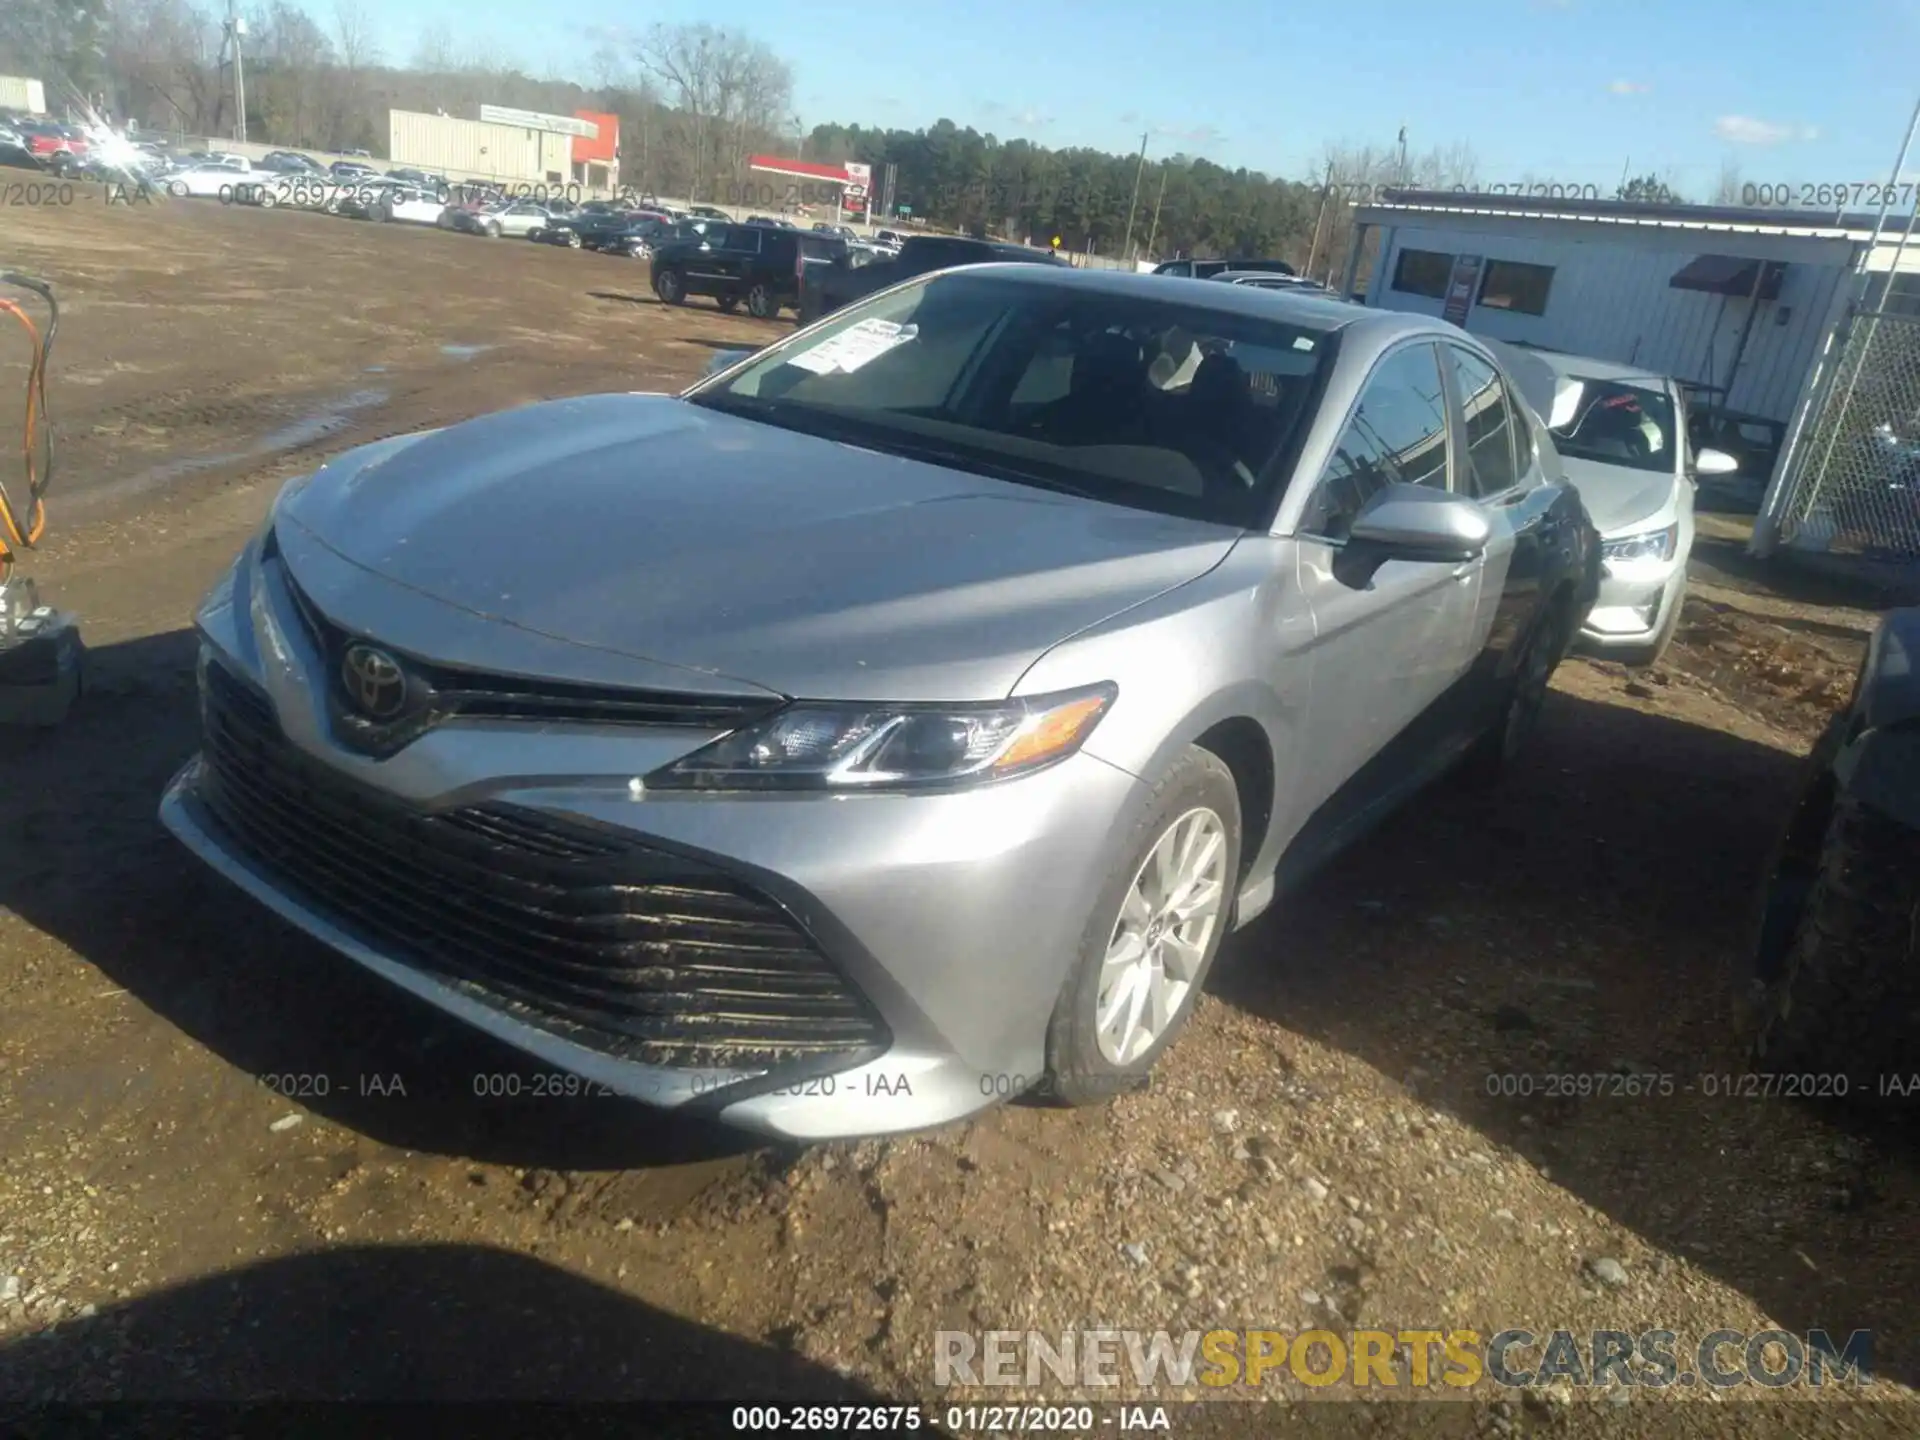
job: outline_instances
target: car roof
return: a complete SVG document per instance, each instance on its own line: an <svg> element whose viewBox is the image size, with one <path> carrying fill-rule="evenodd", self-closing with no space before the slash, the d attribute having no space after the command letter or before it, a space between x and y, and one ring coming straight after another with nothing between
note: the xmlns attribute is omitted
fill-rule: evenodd
<svg viewBox="0 0 1920 1440"><path fill-rule="evenodd" d="M1508 353L1503 358L1526 355L1561 377L1630 383L1646 388L1661 388L1673 381L1671 377L1644 367L1511 342L1490 341L1490 348Z"/></svg>
<svg viewBox="0 0 1920 1440"><path fill-rule="evenodd" d="M1362 330L1374 343L1387 344L1402 334L1471 337L1440 320L1406 312L1376 311L1321 293L1222 284L1213 280L1072 267L1006 263L968 267L970 272L987 271L1016 283L1069 288L1132 298L1165 299L1202 309L1308 326L1325 331Z"/></svg>
<svg viewBox="0 0 1920 1440"><path fill-rule="evenodd" d="M1286 287L1291 286L1318 291L1328 289L1319 282L1275 270L1230 270L1218 271L1207 278L1214 283L1233 283L1258 281L1264 284Z"/></svg>

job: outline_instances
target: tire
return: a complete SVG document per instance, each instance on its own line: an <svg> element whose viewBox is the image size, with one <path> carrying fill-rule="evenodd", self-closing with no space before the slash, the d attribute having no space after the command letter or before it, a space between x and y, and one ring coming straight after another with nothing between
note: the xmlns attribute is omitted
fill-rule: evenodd
<svg viewBox="0 0 1920 1440"><path fill-rule="evenodd" d="M1230 925L1238 886L1242 825L1237 788L1229 768L1214 754L1189 746L1162 780L1128 836L1118 864L1110 872L1051 1017L1046 1035L1047 1095L1061 1103L1074 1106L1100 1103L1144 1085L1155 1062L1185 1025ZM1216 827L1220 848L1217 858L1217 905L1203 935L1193 935L1195 959L1185 967L1184 986L1149 1039L1142 1035L1120 1053L1101 1034L1103 977L1110 949L1118 944L1129 915L1125 907L1162 841L1172 842L1183 825L1209 823ZM1177 951L1162 948L1161 955L1170 959Z"/></svg>
<svg viewBox="0 0 1920 1440"><path fill-rule="evenodd" d="M1920 903L1920 834L1844 794L1835 800L1795 931L1775 972L1755 981L1741 1023L1753 1069L1794 1079L1792 1093L1825 1094L1871 1110L1886 1102L1878 1091L1882 1077L1920 1075L1920 956L1915 947L1914 918ZM1797 1079L1805 1075L1821 1082L1810 1090ZM1775 877L1776 887L1793 879L1788 872Z"/></svg>
<svg viewBox="0 0 1920 1440"><path fill-rule="evenodd" d="M264 209L272 209L279 203L274 193L270 188L263 187L258 191L257 204Z"/></svg>
<svg viewBox="0 0 1920 1440"><path fill-rule="evenodd" d="M1686 583L1684 577L1654 637L1644 645L1599 652L1602 658L1612 659L1633 668L1648 668L1658 663L1669 648L1676 632L1686 599Z"/></svg>
<svg viewBox="0 0 1920 1440"><path fill-rule="evenodd" d="M662 302L671 305L682 305L686 302L685 279L677 269L669 268L658 271L653 278L653 286L656 294Z"/></svg>
<svg viewBox="0 0 1920 1440"><path fill-rule="evenodd" d="M746 304L749 315L759 320L772 320L777 318L781 307L778 297L771 286L762 281L751 286L746 295Z"/></svg>
<svg viewBox="0 0 1920 1440"><path fill-rule="evenodd" d="M739 306L739 296L731 294L723 294L715 297L715 303L722 312L730 314L736 312Z"/></svg>
<svg viewBox="0 0 1920 1440"><path fill-rule="evenodd" d="M184 199L189 197L189 187L183 182L175 181L168 184L167 189L169 194L176 198Z"/></svg>
<svg viewBox="0 0 1920 1440"><path fill-rule="evenodd" d="M1535 729L1553 673L1569 650L1574 636L1573 605L1565 594L1554 596L1547 612L1528 639L1498 718L1470 749L1463 768L1470 777L1484 782L1499 779L1512 767Z"/></svg>
<svg viewBox="0 0 1920 1440"><path fill-rule="evenodd" d="M583 241L577 232L568 232L568 237L565 243L569 249L579 250L583 248Z"/></svg>
<svg viewBox="0 0 1920 1440"><path fill-rule="evenodd" d="M496 220L484 226L484 233L488 238L497 240L503 238L503 227Z"/></svg>

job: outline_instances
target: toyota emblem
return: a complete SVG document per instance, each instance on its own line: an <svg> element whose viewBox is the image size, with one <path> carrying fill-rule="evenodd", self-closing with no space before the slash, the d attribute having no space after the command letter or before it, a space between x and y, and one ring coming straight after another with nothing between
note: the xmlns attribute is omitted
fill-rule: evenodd
<svg viewBox="0 0 1920 1440"><path fill-rule="evenodd" d="M377 721L388 721L397 718L405 707L408 692L407 677L396 659L386 651L364 644L354 644L347 649L342 659L340 675L347 696L367 718Z"/></svg>

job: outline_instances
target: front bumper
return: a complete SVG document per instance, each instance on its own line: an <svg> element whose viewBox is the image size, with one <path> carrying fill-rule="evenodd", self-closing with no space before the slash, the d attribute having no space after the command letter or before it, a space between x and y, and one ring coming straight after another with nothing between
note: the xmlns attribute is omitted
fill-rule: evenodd
<svg viewBox="0 0 1920 1440"><path fill-rule="evenodd" d="M1673 605L1680 603L1685 579L1685 557L1652 565L1641 562L1626 570L1611 568L1603 560L1599 594L1580 632L1581 648L1601 652L1646 646L1659 635Z"/></svg>
<svg viewBox="0 0 1920 1440"><path fill-rule="evenodd" d="M651 1104L700 1112L747 1129L800 1141L899 1132L945 1123L987 1106L1041 1078L1046 1026L1111 860L1111 843L1147 796L1137 779L1085 754L1029 778L980 790L923 796L634 795L628 777L705 740L699 735L621 738L563 726L458 721L428 732L390 760L372 763L333 744L312 681L318 657L261 585L248 605L214 603L200 617L208 661L257 691L302 764L337 773L327 786L426 816L493 806L600 830L729 876L785 910L878 1021L876 1043L854 1052L729 1065L719 1060L663 1064L633 1058L561 1024L522 996L504 997L411 953L392 931L369 926L222 819L209 748L174 779L160 809L164 825L217 872L326 945L443 1010L549 1064ZM611 744L633 750L633 766L608 775ZM256 645L237 632L265 626Z"/></svg>

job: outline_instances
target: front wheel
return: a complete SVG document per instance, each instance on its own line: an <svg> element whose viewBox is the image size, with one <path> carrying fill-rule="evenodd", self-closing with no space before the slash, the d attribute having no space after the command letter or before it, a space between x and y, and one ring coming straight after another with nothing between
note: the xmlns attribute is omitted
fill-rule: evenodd
<svg viewBox="0 0 1920 1440"><path fill-rule="evenodd" d="M1049 1024L1047 1038L1048 1088L1052 1097L1072 1106L1101 1102L1144 1085L1151 1068L1188 1019L1231 921L1239 874L1242 823L1236 784L1225 763L1209 751L1190 746L1155 789L1101 895Z"/></svg>
<svg viewBox="0 0 1920 1440"><path fill-rule="evenodd" d="M183 182L170 182L167 188L169 193L176 198L187 198L189 194L189 187Z"/></svg>
<svg viewBox="0 0 1920 1440"><path fill-rule="evenodd" d="M1536 729L1553 674L1570 647L1573 636L1574 606L1566 598L1553 600L1550 610L1541 618L1521 657L1500 715L1468 755L1467 770L1481 779L1497 779L1513 764Z"/></svg>
<svg viewBox="0 0 1920 1440"><path fill-rule="evenodd" d="M756 319L769 320L776 318L780 308L778 298L771 287L763 282L752 286L746 295L748 313Z"/></svg>
<svg viewBox="0 0 1920 1440"><path fill-rule="evenodd" d="M582 248L583 244L582 238L575 232L568 232L564 242L568 248L577 250Z"/></svg>
<svg viewBox="0 0 1920 1440"><path fill-rule="evenodd" d="M278 203L277 197L272 189L263 187L257 191L256 199L259 206L264 209L274 208Z"/></svg>
<svg viewBox="0 0 1920 1440"><path fill-rule="evenodd" d="M660 271L654 276L654 289L660 300L669 305L677 305L684 304L686 298L684 277L677 270L668 268Z"/></svg>
<svg viewBox="0 0 1920 1440"><path fill-rule="evenodd" d="M498 222L491 222L485 228L485 233L488 238L497 239L502 238L504 233L503 228Z"/></svg>

